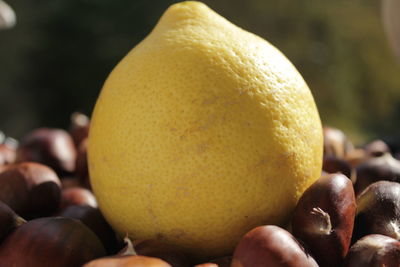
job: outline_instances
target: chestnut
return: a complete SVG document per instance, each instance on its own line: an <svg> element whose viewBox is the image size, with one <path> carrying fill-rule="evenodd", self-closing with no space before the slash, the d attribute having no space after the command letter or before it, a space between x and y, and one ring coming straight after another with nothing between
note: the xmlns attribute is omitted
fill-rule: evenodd
<svg viewBox="0 0 400 267"><path fill-rule="evenodd" d="M360 148L354 148L347 153L344 159L354 168L366 161L368 158L369 160L369 156L365 150L366 149Z"/></svg>
<svg viewBox="0 0 400 267"><path fill-rule="evenodd" d="M175 248L163 242L158 240L149 239L147 240L135 240L134 245L134 249L138 255L153 257L159 258L167 262L175 267L188 267L193 266L192 261L188 256Z"/></svg>
<svg viewBox="0 0 400 267"><path fill-rule="evenodd" d="M356 168L357 176L356 182L354 186L356 194L357 195L363 191L367 186L375 182L380 180L384 180L400 182L400 160L394 159L390 153L386 153L379 157L374 157L369 159L360 165Z"/></svg>
<svg viewBox="0 0 400 267"><path fill-rule="evenodd" d="M387 236L376 234L371 234L373 235L368 235L357 241L350 249L343 266L346 267L360 267L373 266L392 267L396 267L400 266L400 243L399 241Z"/></svg>
<svg viewBox="0 0 400 267"><path fill-rule="evenodd" d="M28 266L32 267L39 266L47 266L68 267L79 266L93 259L105 256L105 251L100 241L94 233L82 223L74 219L58 217L46 217L32 220L22 225L9 235L0 245L0 266Z"/></svg>
<svg viewBox="0 0 400 267"><path fill-rule="evenodd" d="M373 157L378 157L390 152L390 148L389 147L383 140L377 139L378 140L374 140L365 145L364 148L368 156Z"/></svg>
<svg viewBox="0 0 400 267"><path fill-rule="evenodd" d="M203 264L198 264L193 267L220 267L216 264L214 263L201 263Z"/></svg>
<svg viewBox="0 0 400 267"><path fill-rule="evenodd" d="M274 267L281 267L284 262L286 267L318 267L318 265L310 254L306 252L304 247L287 231L277 226L271 225L266 225L264 226L259 226L246 233L237 245L234 251L232 260L231 267L259 267L263 266Z"/></svg>
<svg viewBox="0 0 400 267"><path fill-rule="evenodd" d="M164 261L160 259L153 257L135 255L133 256L122 256L106 257L90 261L90 262L86 263L83 267L106 267L104 266L113 267L171 267L173 266Z"/></svg>
<svg viewBox="0 0 400 267"><path fill-rule="evenodd" d="M4 239L7 234L8 234L14 229L26 222L24 219L19 216L7 205L1 201L0 202L0 242Z"/></svg>
<svg viewBox="0 0 400 267"><path fill-rule="evenodd" d="M78 148L81 142L82 141L88 137L89 127L90 123L90 119L84 114L80 112L73 112L71 116L71 124L69 130L70 135L73 139L75 146Z"/></svg>
<svg viewBox="0 0 400 267"><path fill-rule="evenodd" d="M61 179L62 189L66 189L71 188L81 187L81 184L79 180L75 177L63 177L62 181Z"/></svg>
<svg viewBox="0 0 400 267"><path fill-rule="evenodd" d="M14 163L14 162L16 158L16 150L10 146L6 144L0 144L0 165L4 165Z"/></svg>
<svg viewBox="0 0 400 267"><path fill-rule="evenodd" d="M0 200L4 202L19 215L26 218L31 218L50 215L56 212L59 208L61 195L61 183L57 175L53 170L46 166L38 163L28 162L23 162L25 163L16 164L9 167L4 171L0 173Z"/></svg>
<svg viewBox="0 0 400 267"><path fill-rule="evenodd" d="M106 250L108 255L115 254L121 249L123 245L122 241L116 234L111 227L107 222L98 208L86 205L73 205L65 208L59 216L71 218L79 220L83 223L96 234L104 246Z"/></svg>
<svg viewBox="0 0 400 267"><path fill-rule="evenodd" d="M334 156L328 155L323 158L323 166L322 168L324 172L329 173L341 173L348 177L354 184L356 180L356 175L355 170L348 162L343 159L338 158Z"/></svg>
<svg viewBox="0 0 400 267"><path fill-rule="evenodd" d="M76 159L76 167L75 174L78 178L83 186L90 189L91 188L88 169L87 154L87 139L83 139L78 148L77 158Z"/></svg>
<svg viewBox="0 0 400 267"><path fill-rule="evenodd" d="M344 158L349 151L353 149L353 145L352 144L348 139L346 135L340 130L336 128L325 126L323 128L324 145L323 148L324 153L323 151L324 156L330 155L339 158Z"/></svg>
<svg viewBox="0 0 400 267"><path fill-rule="evenodd" d="M65 176L72 173L75 169L76 153L76 149L72 139L68 132L62 129L44 128L40 128L30 132L22 138L21 143L17 151L17 162L32 161L41 163L49 166L55 170L60 176Z"/></svg>
<svg viewBox="0 0 400 267"><path fill-rule="evenodd" d="M61 199L60 210L62 210L69 206L74 205L87 205L95 208L98 206L97 203L96 199L92 192L87 189L79 187L71 187L73 188L62 189L61 195Z"/></svg>
<svg viewBox="0 0 400 267"><path fill-rule="evenodd" d="M353 242L364 236L370 234L380 234L389 236L400 241L400 184L396 182L384 181L379 181L368 186L357 198L357 209L355 221L355 227L353 235Z"/></svg>
<svg viewBox="0 0 400 267"><path fill-rule="evenodd" d="M356 210L356 201L353 186L350 180L345 176L341 174L330 174L319 179L304 192L295 209L292 220L292 227L293 235L304 242L308 247L318 263L322 266L339 266L346 255L350 246Z"/></svg>

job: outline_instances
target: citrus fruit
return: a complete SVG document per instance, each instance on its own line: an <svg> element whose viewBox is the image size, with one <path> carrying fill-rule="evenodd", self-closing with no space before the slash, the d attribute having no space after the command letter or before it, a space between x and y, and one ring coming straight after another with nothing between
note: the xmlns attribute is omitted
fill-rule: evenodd
<svg viewBox="0 0 400 267"><path fill-rule="evenodd" d="M230 253L243 234L257 225L286 223L302 192L320 176L322 162L322 134L320 118L311 93L302 77L285 56L265 40L232 24L202 3L190 1L175 4L167 9L152 32L121 60L106 80L94 109L89 137L88 154L91 183L100 207L106 218L119 233L128 233L132 239L160 239L198 257L212 257Z"/></svg>

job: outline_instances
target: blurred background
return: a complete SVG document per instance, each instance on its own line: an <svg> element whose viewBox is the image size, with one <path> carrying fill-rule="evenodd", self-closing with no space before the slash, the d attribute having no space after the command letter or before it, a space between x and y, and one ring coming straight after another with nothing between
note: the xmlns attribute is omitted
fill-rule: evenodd
<svg viewBox="0 0 400 267"><path fill-rule="evenodd" d="M120 59L149 33L167 6L178 1L158 0L149 1L141 0L132 1L122 0L83 0L79 1L63 0L46 1L42 0L8 0L17 15L17 25L12 29L0 31L0 129L8 135L18 138L31 129L43 126L64 128L68 126L71 113L77 110L90 115L103 83L107 76ZM317 102L323 124L340 128L357 144L379 137L390 138L399 134L400 108L400 65L395 59L386 39L381 19L380 2L375 0L340 0L332 1L310 0L284 0L276 1L254 0L203 0L213 9L232 22L263 37L277 47L293 62L309 85Z"/></svg>

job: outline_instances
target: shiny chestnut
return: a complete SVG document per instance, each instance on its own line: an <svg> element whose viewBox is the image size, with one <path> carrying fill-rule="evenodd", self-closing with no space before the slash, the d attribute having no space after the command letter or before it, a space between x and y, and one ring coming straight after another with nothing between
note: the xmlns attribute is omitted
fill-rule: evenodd
<svg viewBox="0 0 400 267"><path fill-rule="evenodd" d="M323 146L324 156L329 156L327 155L333 156L339 158L345 158L348 152L352 150L353 149L353 145L352 144L344 133L340 130L336 128L327 126L324 126L323 129L324 144Z"/></svg>
<svg viewBox="0 0 400 267"><path fill-rule="evenodd" d="M380 234L389 236L398 240L400 240L400 184L396 182L384 181L379 181L368 186L357 198L357 210L355 222L355 227L353 237L353 242L366 235L371 234Z"/></svg>
<svg viewBox="0 0 400 267"><path fill-rule="evenodd" d="M248 232L239 242L234 251L232 260L231 267L254 267L258 266L279 267L283 266L284 262L286 267L318 267L318 265L310 254L308 254L303 246L287 231L277 226L271 225L257 227Z"/></svg>
<svg viewBox="0 0 400 267"><path fill-rule="evenodd" d="M46 128L41 128L33 130L23 137L17 152L17 162L32 161L41 163L49 166L55 170L60 176L65 176L72 173L75 169L76 153L76 149L73 141L69 133L62 129Z"/></svg>
<svg viewBox="0 0 400 267"><path fill-rule="evenodd" d="M32 220L22 225L10 234L7 237L0 245L0 266L18 266L41 267L45 266L70 267L79 267L91 260L105 256L105 251L100 241L94 233L81 222L69 218L53 217L46 217Z"/></svg>
<svg viewBox="0 0 400 267"><path fill-rule="evenodd" d="M72 188L62 189L61 195L61 199L60 210L62 210L69 206L76 205L85 205L90 206L95 208L98 206L97 201L95 197L92 192L85 188L77 187L70 187Z"/></svg>
<svg viewBox="0 0 400 267"><path fill-rule="evenodd" d="M392 157L391 153L386 153L381 156L377 157L373 157L361 164L356 168L357 176L356 182L354 186L357 195L359 194L367 187L371 184L378 181L383 180L398 182L400 182L400 161Z"/></svg>
<svg viewBox="0 0 400 267"><path fill-rule="evenodd" d="M24 219L19 216L7 205L4 202L0 201L0 242L13 230L21 225L26 222Z"/></svg>
<svg viewBox="0 0 400 267"><path fill-rule="evenodd" d="M73 205L66 207L60 215L60 216L70 218L77 219L83 223L96 234L104 246L106 250L108 255L115 254L121 249L123 245L122 241L116 234L111 227L107 222L98 208L86 205Z"/></svg>
<svg viewBox="0 0 400 267"><path fill-rule="evenodd" d="M344 267L365 267L369 266L390 267L400 267L400 243L399 241L387 236L376 234L372 235L368 235L357 241L351 248L345 260Z"/></svg>
<svg viewBox="0 0 400 267"><path fill-rule="evenodd" d="M90 121L89 117L84 114L80 112L73 112L71 116L71 123L69 128L69 132L71 136L72 137L76 147L79 147L80 143L88 137L90 122Z"/></svg>
<svg viewBox="0 0 400 267"><path fill-rule="evenodd" d="M10 166L4 171L0 173L0 200L8 205L18 214L25 218L31 218L51 215L57 211L60 205L61 191L61 183L57 175L53 170L46 166L38 163L27 162L26 162Z"/></svg>
<svg viewBox="0 0 400 267"><path fill-rule="evenodd" d="M356 201L352 183L347 177L341 174L331 174L322 177L313 184L304 192L295 209L292 220L292 230L295 237L301 240L306 244L317 261L322 266L336 266L340 265L347 253L350 246L356 210Z"/></svg>

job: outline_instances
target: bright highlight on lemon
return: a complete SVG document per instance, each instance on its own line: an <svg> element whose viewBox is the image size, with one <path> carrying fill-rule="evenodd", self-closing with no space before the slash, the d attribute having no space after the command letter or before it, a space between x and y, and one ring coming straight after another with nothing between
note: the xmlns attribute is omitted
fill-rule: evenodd
<svg viewBox="0 0 400 267"><path fill-rule="evenodd" d="M265 40L234 25L200 2L189 1L172 5L163 15L153 31L118 64L107 79L96 104L92 119L88 151L91 182L102 212L115 229L121 233L128 233L132 239L158 238L198 257L214 257L231 253L238 240L249 230L257 225L286 223L302 192L320 176L322 156L322 133L319 115L310 91L300 74L284 55Z"/></svg>

